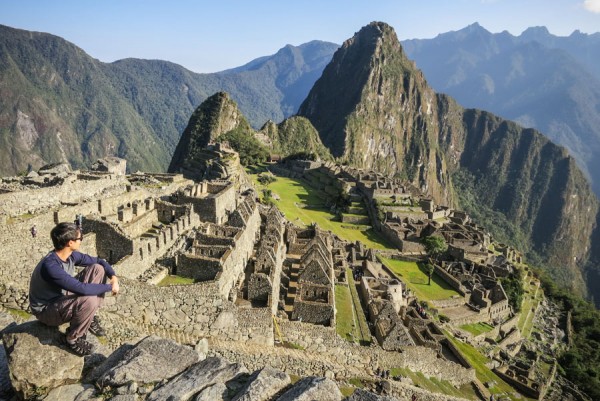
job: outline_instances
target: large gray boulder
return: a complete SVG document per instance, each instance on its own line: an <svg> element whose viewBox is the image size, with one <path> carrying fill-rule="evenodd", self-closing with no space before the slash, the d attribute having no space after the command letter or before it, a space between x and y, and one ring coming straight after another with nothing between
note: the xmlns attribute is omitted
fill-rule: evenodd
<svg viewBox="0 0 600 401"><path fill-rule="evenodd" d="M241 375L247 373L247 369L242 365L235 363L230 364L226 360L216 357L211 357L194 365L177 377L152 392L147 399L147 401L186 401L203 390L218 383L225 383L236 378Z"/></svg>
<svg viewBox="0 0 600 401"><path fill-rule="evenodd" d="M251 375L246 386L230 401L264 401L271 400L273 396L290 384L291 382L289 375L282 371L281 371L268 366Z"/></svg>
<svg viewBox="0 0 600 401"><path fill-rule="evenodd" d="M101 387L108 386L118 387L131 382L145 384L167 380L180 373L200 360L199 353L190 347L179 344L171 340L149 335L125 353L120 361L101 375L97 381Z"/></svg>
<svg viewBox="0 0 600 401"><path fill-rule="evenodd" d="M89 385L84 385L77 383L79 384L72 384L58 387L52 390L44 399L44 401L77 401L82 399L81 395L87 394L91 395L95 394L93 386ZM89 397L85 398L89 400Z"/></svg>
<svg viewBox="0 0 600 401"><path fill-rule="evenodd" d="M35 321L9 327L2 332L2 340L6 353L12 386L21 397L27 398L34 394L45 393L57 387L75 383L80 380L81 375L84 364L84 358L77 356L64 347L64 335L55 328L46 326L39 322Z"/></svg>
<svg viewBox="0 0 600 401"><path fill-rule="evenodd" d="M310 401L314 400L325 401L339 401L342 399L342 395L336 383L330 379L322 377L307 377L297 382L290 390L289 390L276 400L279 401Z"/></svg>

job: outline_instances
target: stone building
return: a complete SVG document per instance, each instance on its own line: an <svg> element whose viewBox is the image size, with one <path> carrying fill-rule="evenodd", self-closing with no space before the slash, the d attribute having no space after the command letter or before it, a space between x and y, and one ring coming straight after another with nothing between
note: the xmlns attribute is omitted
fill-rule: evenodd
<svg viewBox="0 0 600 401"><path fill-rule="evenodd" d="M273 314L277 311L279 298L282 267L286 252L284 240L285 225L285 221L282 215L276 207L272 207L262 214L264 223L263 233L254 260L254 267L253 271L250 275L247 286L248 300L256 302L260 302L270 307Z"/></svg>

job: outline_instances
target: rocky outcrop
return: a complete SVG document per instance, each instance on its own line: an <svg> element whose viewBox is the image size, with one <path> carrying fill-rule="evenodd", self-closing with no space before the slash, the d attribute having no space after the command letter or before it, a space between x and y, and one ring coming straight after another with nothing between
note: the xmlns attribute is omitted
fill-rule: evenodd
<svg viewBox="0 0 600 401"><path fill-rule="evenodd" d="M289 390L282 395L277 401L309 401L313 400L328 401L339 401L342 399L342 395L335 382L329 379L321 377L307 377L298 382Z"/></svg>
<svg viewBox="0 0 600 401"><path fill-rule="evenodd" d="M127 352L117 364L106 371L98 380L102 387L106 386L119 387L133 381L139 384L147 384L170 378L180 373L193 364L199 362L200 356L198 352L191 348L177 344L173 341L152 336L144 339L134 348Z"/></svg>
<svg viewBox="0 0 600 401"><path fill-rule="evenodd" d="M267 401L280 391L289 385L291 381L289 375L279 370L276 370L268 366L256 372L249 378L248 382L232 400L233 401Z"/></svg>
<svg viewBox="0 0 600 401"><path fill-rule="evenodd" d="M293 116L278 124L268 121L257 133L257 138L274 153L285 157L291 155L301 153L307 154L311 153L323 160L332 160L332 157L328 149L322 143L318 133L309 120L303 117Z"/></svg>
<svg viewBox="0 0 600 401"><path fill-rule="evenodd" d="M242 363L232 363L221 357L211 357L201 360L208 351L206 340L201 340L195 348L178 344L170 340L152 336L144 338L134 345L124 345L110 354L102 347L97 345L95 354L82 358L73 354L61 345L64 341L64 333L55 328L50 328L35 321L19 325L13 324L5 329L2 337L9 359L0 358L0 369L8 363L12 384L19 399L35 397L50 401L79 401L108 399L116 401L139 400L254 401L276 400L280 401L301 400L339 401L343 399L338 383L330 378L311 376L302 378L293 385L288 373L266 366L250 373ZM419 399L434 401L450 400L455 398L393 383L370 391L388 392L389 396L380 396L365 389L358 390L347 400L390 401L397 400L391 396L408 397L412 394L419 394ZM12 393L1 388L0 399L11 399ZM90 371L85 377L81 377L82 371ZM88 339L96 339L90 335Z"/></svg>
<svg viewBox="0 0 600 401"><path fill-rule="evenodd" d="M34 395L38 395L46 389L51 389L79 381L84 365L84 359L73 354L64 347L64 335L55 328L48 327L36 321L9 327L3 331L2 340L6 353L11 382L14 389L21 397L28 398Z"/></svg>
<svg viewBox="0 0 600 401"><path fill-rule="evenodd" d="M235 129L241 129L245 131L251 131L251 127L234 102L225 92L218 92L207 99L194 111L179 141L169 165L168 172L177 173L189 168L189 166L198 163L202 164L212 158L205 153L208 144L214 142L221 135Z"/></svg>

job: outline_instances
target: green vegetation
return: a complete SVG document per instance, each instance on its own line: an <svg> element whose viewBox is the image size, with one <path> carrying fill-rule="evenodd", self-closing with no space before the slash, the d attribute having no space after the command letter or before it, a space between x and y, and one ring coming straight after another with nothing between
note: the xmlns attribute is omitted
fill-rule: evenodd
<svg viewBox="0 0 600 401"><path fill-rule="evenodd" d="M19 309L10 308L6 308L6 311L17 318L23 320L27 320L31 318L32 316L31 314L23 310Z"/></svg>
<svg viewBox="0 0 600 401"><path fill-rule="evenodd" d="M455 295L461 295L453 289L444 281L436 275L433 275L430 286L428 283L428 277L423 266L415 262L404 261L386 258L377 256L381 262L401 278L420 300L426 300L424 301L447 299Z"/></svg>
<svg viewBox="0 0 600 401"><path fill-rule="evenodd" d="M336 317L336 331L340 337L344 338L349 341L354 341L354 314L352 306L352 301L350 291L348 287L344 285L335 285L335 303L337 312Z"/></svg>
<svg viewBox="0 0 600 401"><path fill-rule="evenodd" d="M573 333L571 347L559 359L559 365L564 375L579 386L594 400L600 400L600 312L590 303L569 291L560 288L543 274L541 278L545 295L564 306L567 311L571 311Z"/></svg>
<svg viewBox="0 0 600 401"><path fill-rule="evenodd" d="M218 137L218 142L222 142L227 141L234 150L239 153L240 163L244 166L254 165L255 164L265 162L269 155L268 149L257 140L253 133L243 128L239 127Z"/></svg>
<svg viewBox="0 0 600 401"><path fill-rule="evenodd" d="M267 186L272 183L276 181L276 177L271 173L269 172L265 172L258 175L257 180L261 185Z"/></svg>
<svg viewBox="0 0 600 401"><path fill-rule="evenodd" d="M277 176L277 180L269 185L269 189L281 199L273 201L288 220L297 225L306 226L316 222L322 229L331 231L343 239L354 242L358 240L367 246L376 249L384 249L392 247L374 230L369 226L346 223L335 221L336 216L330 210L325 207L325 201L316 189L312 188L306 181ZM261 168L253 168L250 172L258 172ZM253 180L257 180L256 174L252 174Z"/></svg>
<svg viewBox="0 0 600 401"><path fill-rule="evenodd" d="M492 330L493 330L493 326L483 322L479 322L481 323L467 324L460 326L460 328L464 330L469 332L475 336L477 336L483 333L486 333Z"/></svg>
<svg viewBox="0 0 600 401"><path fill-rule="evenodd" d="M336 317L336 332L343 338L351 342L358 342L364 345L371 343L371 338L364 311L363 311L355 288L355 284L351 276L351 270L347 268L346 276L350 278L348 285L336 285L335 290L335 299L337 312Z"/></svg>
<svg viewBox="0 0 600 401"><path fill-rule="evenodd" d="M514 394L514 389L501 379L487 367L486 363L489 363L489 359L482 355L477 349L470 345L457 340L453 336L446 332L447 337L456 347L475 370L477 378L483 383L494 383L489 389L493 394L498 394L502 393L507 394Z"/></svg>
<svg viewBox="0 0 600 401"><path fill-rule="evenodd" d="M524 293L523 284L523 280L521 274L519 270L516 270L508 276L500 279L500 281L508 297L509 303L515 312L520 312Z"/></svg>
<svg viewBox="0 0 600 401"><path fill-rule="evenodd" d="M292 116L275 127L271 126L265 127L262 132L269 136L273 145L273 152L288 157L292 157L296 159L314 160L318 159L327 160L332 160L331 154L321 141L318 133L309 120L303 117L297 116Z"/></svg>
<svg viewBox="0 0 600 401"><path fill-rule="evenodd" d="M183 277L175 275L169 275L163 279L158 285L159 286L183 285L187 285L192 284L196 281L195 280L191 278Z"/></svg>
<svg viewBox="0 0 600 401"><path fill-rule="evenodd" d="M436 258L440 255L444 253L448 249L448 245L443 237L439 236L427 236L422 241L425 247L425 249L429 256Z"/></svg>
<svg viewBox="0 0 600 401"><path fill-rule="evenodd" d="M432 377L428 378L422 372L414 372L405 368L394 368L390 370L390 376L401 376L410 378L415 386L419 387L431 392L441 393L456 397L474 400L478 399L471 385L465 385L458 388L454 387L450 382Z"/></svg>

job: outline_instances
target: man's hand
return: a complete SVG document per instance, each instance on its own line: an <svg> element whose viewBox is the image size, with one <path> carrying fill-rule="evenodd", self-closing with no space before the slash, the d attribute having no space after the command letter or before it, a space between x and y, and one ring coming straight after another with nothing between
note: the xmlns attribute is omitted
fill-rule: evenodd
<svg viewBox="0 0 600 401"><path fill-rule="evenodd" d="M112 287L112 295L116 295L118 294L120 289L118 279L119 278L115 275L111 277L110 282L110 283Z"/></svg>

